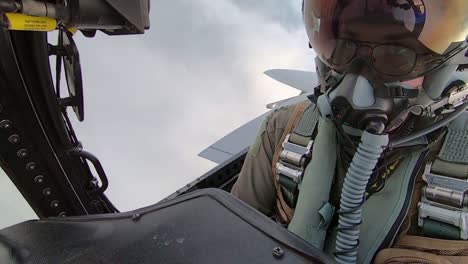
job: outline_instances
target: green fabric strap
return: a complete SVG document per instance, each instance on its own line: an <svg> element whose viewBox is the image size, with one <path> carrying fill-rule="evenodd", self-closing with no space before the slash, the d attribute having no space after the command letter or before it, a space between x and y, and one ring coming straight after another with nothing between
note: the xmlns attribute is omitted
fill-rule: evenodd
<svg viewBox="0 0 468 264"><path fill-rule="evenodd" d="M313 133L318 123L319 119L319 115L318 108L314 104L310 104L310 105L304 112L301 117L297 126L293 130L289 138L289 142L305 147L307 146L312 138ZM279 175L279 182L283 192L284 198L290 207L294 208L296 204L298 191L298 184L288 177L283 175Z"/></svg>
<svg viewBox="0 0 468 264"><path fill-rule="evenodd" d="M298 124L293 130L294 133L303 136L307 137L311 137L314 129L319 119L319 114L318 109L314 104L310 104L309 106L304 112Z"/></svg>
<svg viewBox="0 0 468 264"><path fill-rule="evenodd" d="M441 239L460 240L460 231L458 227L448 224L433 220L429 219L425 219L427 220L424 220L423 228L424 236Z"/></svg>
<svg viewBox="0 0 468 264"><path fill-rule="evenodd" d="M311 137L307 137L303 136L293 133L291 133L289 140L289 142L302 146L306 147L311 139Z"/></svg>
<svg viewBox="0 0 468 264"><path fill-rule="evenodd" d="M458 118L453 121L449 126L449 130L447 134L443 145L438 157L445 161L468 165L468 112L466 112Z"/></svg>
<svg viewBox="0 0 468 264"><path fill-rule="evenodd" d="M286 202L291 208L295 208L296 199L297 201L298 184L294 182L291 178L288 177L283 175L279 175L279 181L282 191L282 193Z"/></svg>
<svg viewBox="0 0 468 264"><path fill-rule="evenodd" d="M467 179L468 177L468 165L445 161L438 158L436 158L433 163L432 168L432 172L439 175L443 175L460 179Z"/></svg>
<svg viewBox="0 0 468 264"><path fill-rule="evenodd" d="M328 227L331 222L332 221L335 209L333 205L329 202L325 204L322 207L318 212L320 215L322 219L320 223L320 227L322 228L324 227Z"/></svg>

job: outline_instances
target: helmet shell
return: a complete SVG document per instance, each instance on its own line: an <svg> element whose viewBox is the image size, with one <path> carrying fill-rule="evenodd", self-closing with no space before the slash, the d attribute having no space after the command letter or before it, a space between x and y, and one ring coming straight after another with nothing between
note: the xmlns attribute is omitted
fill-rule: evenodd
<svg viewBox="0 0 468 264"><path fill-rule="evenodd" d="M468 0L304 0L303 13L308 37L312 46L321 60L333 69L364 75L370 78L378 77L385 81L393 81L406 80L421 76L443 63L465 48L468 31ZM392 62L406 65L401 60L406 58L409 65L408 72L391 69ZM352 60L342 60L343 56L352 56ZM384 65L389 65L387 70Z"/></svg>

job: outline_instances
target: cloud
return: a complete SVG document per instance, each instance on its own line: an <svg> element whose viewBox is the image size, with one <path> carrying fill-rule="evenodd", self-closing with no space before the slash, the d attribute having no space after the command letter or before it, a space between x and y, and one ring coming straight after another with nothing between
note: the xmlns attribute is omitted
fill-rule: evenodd
<svg viewBox="0 0 468 264"><path fill-rule="evenodd" d="M238 6L242 11L252 13L256 16L269 20L270 23L280 23L283 27L289 31L294 31L302 28L302 19L300 15L298 15L300 11L302 1L295 1L273 0L245 0L243 1L233 1L232 3Z"/></svg>
<svg viewBox="0 0 468 264"><path fill-rule="evenodd" d="M85 85L85 121L74 125L86 149L100 157L110 179L110 186L107 194L121 210L130 210L157 202L210 169L215 165L195 155L203 149L227 133L264 112L267 103L295 95L297 91L275 82L262 74L267 69L274 68L313 69L313 53L308 50L306 36L302 26L299 1L268 1L200 0L194 1L175 0L171 1L153 1L151 15L151 30L141 36L110 37L100 34L94 40L78 36L76 40L80 51Z"/></svg>

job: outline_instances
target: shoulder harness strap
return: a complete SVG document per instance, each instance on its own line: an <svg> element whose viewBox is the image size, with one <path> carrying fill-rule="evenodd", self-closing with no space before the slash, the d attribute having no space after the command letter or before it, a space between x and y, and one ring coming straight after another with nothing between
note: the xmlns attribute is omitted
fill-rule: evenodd
<svg viewBox="0 0 468 264"><path fill-rule="evenodd" d="M449 239L457 239L468 240L468 132L468 111L450 124L449 128L442 147L436 159L431 163L427 163L423 178L426 184L422 191L421 201L419 204L418 224L422 229L425 236Z"/></svg>
<svg viewBox="0 0 468 264"><path fill-rule="evenodd" d="M272 169L275 185L277 192L276 204L278 216L283 223L289 223L294 213L294 206L297 200L298 192L304 171L310 159L313 141L312 139L314 131L319 119L319 115L318 110L315 105L306 101L296 106L282 135L280 142L276 147L272 162Z"/></svg>

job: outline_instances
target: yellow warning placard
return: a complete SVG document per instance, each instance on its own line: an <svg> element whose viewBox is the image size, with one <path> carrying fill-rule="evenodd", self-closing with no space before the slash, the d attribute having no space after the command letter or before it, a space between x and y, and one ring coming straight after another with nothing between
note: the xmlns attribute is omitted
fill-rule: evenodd
<svg viewBox="0 0 468 264"><path fill-rule="evenodd" d="M13 13L6 13L5 16L7 17L9 24L9 29L12 30L38 31L52 31L56 29L57 23L55 19L44 17L28 16L28 15Z"/></svg>

